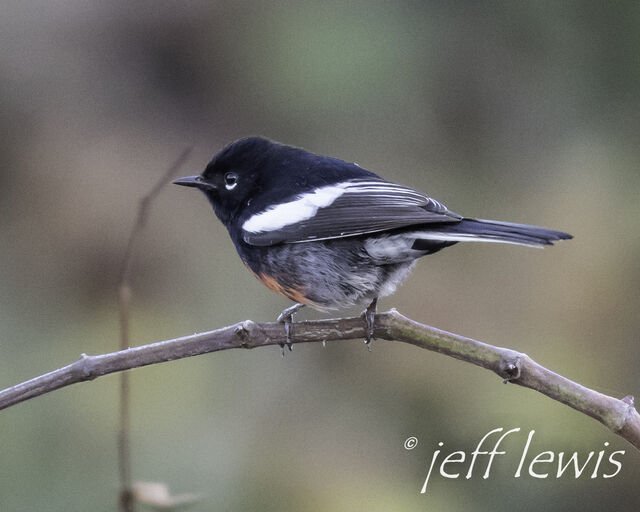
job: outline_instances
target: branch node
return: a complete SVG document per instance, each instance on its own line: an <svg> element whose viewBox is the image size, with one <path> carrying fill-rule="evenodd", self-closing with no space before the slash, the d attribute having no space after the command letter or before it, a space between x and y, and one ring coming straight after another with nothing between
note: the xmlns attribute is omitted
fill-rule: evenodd
<svg viewBox="0 0 640 512"><path fill-rule="evenodd" d="M635 409L634 402L634 398L632 395L628 395L620 400L627 406L621 427L615 432L617 433L628 425L634 422L634 418L637 418L638 414L637 410Z"/></svg>
<svg viewBox="0 0 640 512"><path fill-rule="evenodd" d="M236 325L234 329L234 335L241 341L240 348L250 348L250 341L257 328L256 323L250 320L246 320L241 323Z"/></svg>
<svg viewBox="0 0 640 512"><path fill-rule="evenodd" d="M74 369L76 374L83 380L91 380L95 379L98 375L94 373L95 367L93 363L93 358L85 353L82 353L79 360L75 362Z"/></svg>
<svg viewBox="0 0 640 512"><path fill-rule="evenodd" d="M503 383L506 384L515 380L519 379L521 375L521 365L524 358L524 354L518 354L511 357L506 357L501 360L500 365L500 373L504 378Z"/></svg>

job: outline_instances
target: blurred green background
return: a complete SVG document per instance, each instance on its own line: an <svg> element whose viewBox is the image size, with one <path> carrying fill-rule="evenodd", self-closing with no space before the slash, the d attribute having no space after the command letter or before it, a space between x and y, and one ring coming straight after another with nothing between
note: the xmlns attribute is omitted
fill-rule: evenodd
<svg viewBox="0 0 640 512"><path fill-rule="evenodd" d="M617 396L640 393L640 171L640 2L453 2L441 1L297 2L275 1L105 2L4 0L0 20L0 234L0 388L73 362L82 352L97 354L117 349L117 272L139 199L187 145L196 146L183 173L201 170L213 153L237 137L258 134L358 163L390 179L423 190L463 214L548 226L573 233L576 240L542 251L510 246L462 244L420 261L409 282L380 305L438 327L525 352L542 364L595 389ZM358 341L298 347L282 359L278 348L219 353L132 371L133 479L166 483L175 493L192 492L204 495L190 510L292 511L523 510L639 510L640 454L597 422L529 390L503 384L491 373L408 345L375 341L371 353ZM134 345L223 326L243 319L272 320L289 303L261 286L243 266L204 197L178 187L166 187L155 202L134 261L132 324ZM117 377L110 376L43 396L0 413L0 510L114 510L118 486L116 466ZM512 477L530 429L536 430L532 451L577 452L625 450L622 471L613 479ZM504 443L508 454L497 461L489 479L483 480L484 462L469 480L432 477L427 495L419 495L434 449L472 451L482 436L496 427L523 429ZM413 452L402 447L408 435L420 440Z"/></svg>

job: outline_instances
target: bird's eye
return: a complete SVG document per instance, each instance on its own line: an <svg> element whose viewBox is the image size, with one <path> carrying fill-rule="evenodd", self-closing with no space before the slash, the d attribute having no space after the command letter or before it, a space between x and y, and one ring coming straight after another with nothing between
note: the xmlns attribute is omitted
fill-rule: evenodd
<svg viewBox="0 0 640 512"><path fill-rule="evenodd" d="M224 178L225 182L225 186L227 190L231 190L235 188L237 184L238 176L235 172L229 172L225 174Z"/></svg>

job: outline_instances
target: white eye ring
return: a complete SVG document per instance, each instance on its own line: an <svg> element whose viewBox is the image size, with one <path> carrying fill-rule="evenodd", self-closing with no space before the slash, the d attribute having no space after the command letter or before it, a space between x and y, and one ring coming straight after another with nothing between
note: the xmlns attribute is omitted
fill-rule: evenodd
<svg viewBox="0 0 640 512"><path fill-rule="evenodd" d="M232 172L227 172L224 177L225 183L225 188L228 190L233 190L237 185L237 181L238 177L236 173Z"/></svg>

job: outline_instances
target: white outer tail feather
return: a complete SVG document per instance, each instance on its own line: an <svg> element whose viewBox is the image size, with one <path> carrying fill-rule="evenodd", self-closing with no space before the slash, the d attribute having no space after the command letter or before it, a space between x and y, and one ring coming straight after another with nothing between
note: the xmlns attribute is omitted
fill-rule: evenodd
<svg viewBox="0 0 640 512"><path fill-rule="evenodd" d="M500 236L453 233L447 233L431 231L427 231L423 232L411 233L416 239L423 240L443 241L462 242L475 242L498 243L517 245L543 249L544 245L540 243L510 240Z"/></svg>

